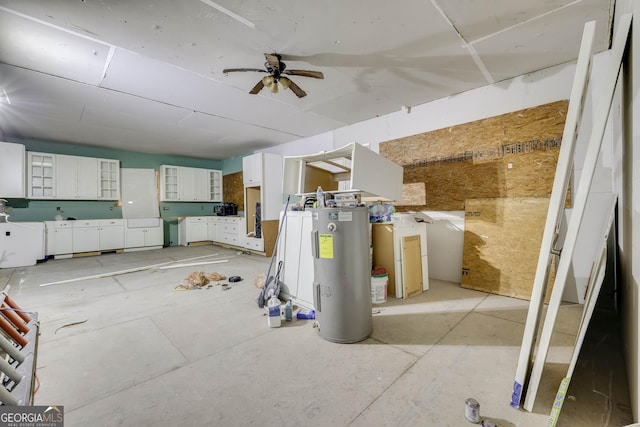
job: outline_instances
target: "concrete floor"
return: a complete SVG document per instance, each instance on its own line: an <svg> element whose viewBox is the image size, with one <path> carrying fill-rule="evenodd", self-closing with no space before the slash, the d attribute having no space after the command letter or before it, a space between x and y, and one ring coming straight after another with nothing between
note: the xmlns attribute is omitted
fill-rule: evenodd
<svg viewBox="0 0 640 427"><path fill-rule="evenodd" d="M256 306L255 276L267 270L269 258L244 254L217 246L197 246L47 261L32 267L0 270L0 285L11 284L10 295L25 309L39 312L41 331L37 370L41 385L35 397L35 405L64 405L66 426L237 426L260 425L305 426L472 426L465 418L465 399L471 396L480 402L481 418L501 426L545 426L553 399L567 367L582 309L579 305L564 305L561 310L534 412L517 411L508 405L529 302L461 288L458 284L431 280L430 290L418 296L375 306L372 337L358 344L334 344L319 337L311 320L295 320L278 328L268 328L264 311ZM632 423L626 386L615 333L606 340L600 336L586 342L585 347L595 347L594 356L585 356L577 369L558 425L613 426ZM152 269L115 276L44 287L39 284L214 254L218 256L189 262L229 260L223 263L168 269ZM218 284L207 290L179 291L173 290L192 270L242 276L244 280L225 290Z"/></svg>

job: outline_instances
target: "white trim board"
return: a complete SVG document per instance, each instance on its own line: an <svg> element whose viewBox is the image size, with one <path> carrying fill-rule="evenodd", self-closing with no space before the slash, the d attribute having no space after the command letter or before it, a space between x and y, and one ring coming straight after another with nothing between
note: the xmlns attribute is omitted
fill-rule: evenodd
<svg viewBox="0 0 640 427"><path fill-rule="evenodd" d="M620 24L614 36L607 72L602 88L601 97L597 99L597 109L594 116L592 130L577 191L573 209L569 222L561 257L557 268L555 280L540 339L537 352L531 373L523 408L528 411L532 411L546 358L549 350L550 342L562 295L571 265L576 244L595 170L616 87L620 74L621 67L632 19L632 14L626 14L621 17Z"/></svg>
<svg viewBox="0 0 640 427"><path fill-rule="evenodd" d="M548 284L550 268L553 255L554 243L557 239L561 225L567 190L571 175L578 129L580 124L587 90L592 61L595 30L595 20L585 23L568 109L548 210L529 307L520 353L516 370L510 406L516 408L520 406L523 389L532 361L532 355Z"/></svg>
<svg viewBox="0 0 640 427"><path fill-rule="evenodd" d="M612 229L615 219L617 197L614 195L610 208L608 219L603 231L603 236L596 253L600 255L593 264L587 288L587 293L581 319L571 360L565 377L561 382L558 392L550 413L548 427L555 427L576 365L597 300L601 289L605 274L607 262L607 247L609 234Z"/></svg>

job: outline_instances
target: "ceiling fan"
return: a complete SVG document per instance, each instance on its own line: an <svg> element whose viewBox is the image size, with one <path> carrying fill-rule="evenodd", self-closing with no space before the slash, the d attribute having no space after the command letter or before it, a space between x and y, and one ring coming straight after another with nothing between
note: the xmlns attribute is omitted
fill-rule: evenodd
<svg viewBox="0 0 640 427"><path fill-rule="evenodd" d="M300 99L308 94L297 85L297 84L284 75L292 75L324 79L323 72L306 70L288 70L280 55L276 53L271 54L265 54L266 61L264 65L265 69L253 68L234 68L224 69L222 73L237 72L243 72L248 71L268 73L268 75L263 77L253 88L249 93L252 94L257 94L266 86L273 93L278 93L278 82L285 89L290 88Z"/></svg>

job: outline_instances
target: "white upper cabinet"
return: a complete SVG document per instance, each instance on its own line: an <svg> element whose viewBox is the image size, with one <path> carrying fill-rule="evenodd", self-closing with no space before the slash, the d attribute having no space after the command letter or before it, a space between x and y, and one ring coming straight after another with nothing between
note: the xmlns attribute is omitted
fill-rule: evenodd
<svg viewBox="0 0 640 427"><path fill-rule="evenodd" d="M119 161L107 159L98 159L98 171L99 175L98 190L98 198L104 200L118 200L120 197L120 174Z"/></svg>
<svg viewBox="0 0 640 427"><path fill-rule="evenodd" d="M258 185L262 182L263 172L263 153L256 153L248 156L243 157L243 182L245 186L253 186Z"/></svg>
<svg viewBox="0 0 640 427"><path fill-rule="evenodd" d="M178 169L180 168L176 166L162 165L160 170L161 190L161 201L179 201L178 173Z"/></svg>
<svg viewBox="0 0 640 427"><path fill-rule="evenodd" d="M160 170L161 186L161 201L202 202L222 202L222 172L217 170L167 165L162 165Z"/></svg>
<svg viewBox="0 0 640 427"><path fill-rule="evenodd" d="M20 144L0 142L0 198L25 198L26 193L25 176L26 178L25 167L25 162L26 154L24 145Z"/></svg>
<svg viewBox="0 0 640 427"><path fill-rule="evenodd" d="M55 176L56 162L56 158L54 154L32 152L28 152L28 198L39 199L54 199L56 195Z"/></svg>
<svg viewBox="0 0 640 427"><path fill-rule="evenodd" d="M94 200L98 199L98 163L96 158L74 156L62 155L56 155L56 199L72 199Z"/></svg>
<svg viewBox="0 0 640 427"><path fill-rule="evenodd" d="M205 169L186 167L182 167L179 171L179 183L181 198L185 201L193 201L197 202L202 201L210 201L209 196L210 198L208 171Z"/></svg>
<svg viewBox="0 0 640 427"><path fill-rule="evenodd" d="M87 200L119 200L119 161L110 159L32 152L28 152L28 170L27 179L28 197L34 199Z"/></svg>
<svg viewBox="0 0 640 427"><path fill-rule="evenodd" d="M283 167L282 158L280 155L268 153L257 153L243 158L243 171L245 212L245 216L247 221L247 232L254 231L254 224L255 220L254 216L259 214L261 220L277 220L283 207L282 200L282 179ZM255 203L260 202L261 212L257 213Z"/></svg>
<svg viewBox="0 0 640 427"><path fill-rule="evenodd" d="M218 170L208 170L209 186L209 197L211 201L216 202L223 202L223 188L222 171Z"/></svg>
<svg viewBox="0 0 640 427"><path fill-rule="evenodd" d="M403 177L403 167L383 157L377 153L355 142L336 150L311 155L284 157L284 167L283 194L288 195L294 194L301 195L314 193L319 185L326 192L334 193L343 192L358 192L364 197L380 200L402 201Z"/></svg>

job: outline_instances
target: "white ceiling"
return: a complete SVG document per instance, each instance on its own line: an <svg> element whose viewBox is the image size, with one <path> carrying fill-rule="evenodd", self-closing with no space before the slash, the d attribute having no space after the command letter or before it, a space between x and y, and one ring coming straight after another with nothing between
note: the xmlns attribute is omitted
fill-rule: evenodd
<svg viewBox="0 0 640 427"><path fill-rule="evenodd" d="M143 152L222 159L317 134L461 92L576 59L585 21L597 20L595 51L608 49L614 0L413 0L402 1L256 0L130 0L0 0L0 130L6 139L55 141ZM290 77L309 95L299 99L289 90L272 93L265 89L255 96L248 93L264 74L254 72L222 74L224 68L263 68L264 53L279 52L290 69L322 70L325 80L294 76ZM5 91L11 103L1 102Z"/></svg>

